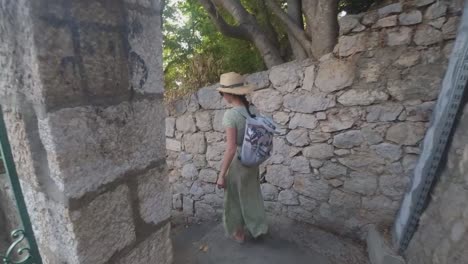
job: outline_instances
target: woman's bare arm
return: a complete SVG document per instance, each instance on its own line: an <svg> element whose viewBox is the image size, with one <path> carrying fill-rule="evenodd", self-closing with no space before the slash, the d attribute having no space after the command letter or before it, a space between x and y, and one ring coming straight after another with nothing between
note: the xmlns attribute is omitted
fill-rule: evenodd
<svg viewBox="0 0 468 264"><path fill-rule="evenodd" d="M236 154L237 148L237 129L235 128L226 128L226 133L227 139L226 150L225 150L223 159L221 169L219 176L219 178L224 178L231 163Z"/></svg>

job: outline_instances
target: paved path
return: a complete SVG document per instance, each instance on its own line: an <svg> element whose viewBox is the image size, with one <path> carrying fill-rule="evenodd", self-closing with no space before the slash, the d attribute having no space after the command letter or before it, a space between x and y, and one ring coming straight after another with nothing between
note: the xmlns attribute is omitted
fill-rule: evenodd
<svg viewBox="0 0 468 264"><path fill-rule="evenodd" d="M355 243L305 225L299 225L286 220L288 222L273 223L271 229L271 234L262 241L248 241L243 244L239 244L226 237L222 225L215 222L204 222L200 224L174 226L173 231L174 255L175 260L174 264L339 264L367 264L367 257L362 247Z"/></svg>

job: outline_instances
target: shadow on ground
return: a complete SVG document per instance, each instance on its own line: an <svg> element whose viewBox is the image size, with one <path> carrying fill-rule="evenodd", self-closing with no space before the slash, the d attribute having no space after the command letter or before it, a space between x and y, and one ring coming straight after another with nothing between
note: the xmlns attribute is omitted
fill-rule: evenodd
<svg viewBox="0 0 468 264"><path fill-rule="evenodd" d="M172 235L174 247L174 264L302 264L364 264L368 263L364 249L361 245L354 242L317 229L310 226L296 223L289 220L283 220L276 219L271 224L271 234L260 241L250 240L243 244L239 244L226 237L222 225L218 222L205 222L188 225L179 224L174 226Z"/></svg>

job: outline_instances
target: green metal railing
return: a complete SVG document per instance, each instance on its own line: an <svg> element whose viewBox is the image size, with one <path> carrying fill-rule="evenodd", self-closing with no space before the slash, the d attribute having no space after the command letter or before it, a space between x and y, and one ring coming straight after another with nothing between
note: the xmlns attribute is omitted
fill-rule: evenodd
<svg viewBox="0 0 468 264"><path fill-rule="evenodd" d="M12 154L10 145L8 140L8 136L1 107L0 108L0 147L6 174L9 177L23 228L12 231L11 236L12 242L11 244L5 253L0 252L0 260L2 264L42 264L42 262L32 228L30 219L28 214L21 187L16 170Z"/></svg>

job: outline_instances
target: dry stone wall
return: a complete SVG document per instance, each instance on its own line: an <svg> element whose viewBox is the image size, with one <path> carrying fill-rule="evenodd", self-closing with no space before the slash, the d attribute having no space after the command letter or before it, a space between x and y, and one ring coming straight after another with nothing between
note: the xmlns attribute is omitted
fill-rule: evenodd
<svg viewBox="0 0 468 264"><path fill-rule="evenodd" d="M318 61L293 62L277 66L268 71L247 76L248 82L256 84L258 88L250 99L255 106L282 126L282 134L275 138L273 155L261 168L261 185L266 207L269 212L320 226L342 234L361 238L368 224L372 223L387 227L391 225L419 154L419 145L424 136L453 44L460 15L460 6L442 1L427 0L393 4L364 14L340 18L340 37L333 53L325 55ZM200 89L197 93L168 105L166 124L167 159L173 196L173 213L191 217L212 218L221 212L223 204L223 193L214 187L224 149L224 137L221 120L226 107L213 86Z"/></svg>

